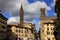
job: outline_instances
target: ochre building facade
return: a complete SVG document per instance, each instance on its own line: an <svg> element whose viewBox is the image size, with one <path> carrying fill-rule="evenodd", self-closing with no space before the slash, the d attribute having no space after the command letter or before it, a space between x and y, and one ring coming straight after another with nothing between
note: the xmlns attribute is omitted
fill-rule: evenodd
<svg viewBox="0 0 60 40"><path fill-rule="evenodd" d="M24 22L24 13L22 5L21 4L20 13L20 23L10 25L10 28L12 32L17 36L12 38L14 38L14 40L35 40L35 34L36 30L35 29L35 25L31 23L28 23Z"/></svg>
<svg viewBox="0 0 60 40"><path fill-rule="evenodd" d="M3 16L1 10L0 11L0 40L2 40L6 39L6 35L7 27L7 18Z"/></svg>
<svg viewBox="0 0 60 40"><path fill-rule="evenodd" d="M55 26L56 28L55 24L56 20L56 16L46 16L46 9L45 8L41 8L40 12L41 10L40 22L40 34L41 40L55 40L54 31Z"/></svg>
<svg viewBox="0 0 60 40"><path fill-rule="evenodd" d="M14 39L19 40L35 40L35 33L33 28L31 28L36 26L34 26L30 23L25 23L24 22L23 27L16 25L12 25L11 29L13 33L17 34L16 35L16 38Z"/></svg>

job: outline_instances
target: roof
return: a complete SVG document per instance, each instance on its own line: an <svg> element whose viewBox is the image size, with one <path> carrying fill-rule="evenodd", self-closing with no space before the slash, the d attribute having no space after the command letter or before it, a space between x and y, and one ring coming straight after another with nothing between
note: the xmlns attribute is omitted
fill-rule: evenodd
<svg viewBox="0 0 60 40"><path fill-rule="evenodd" d="M0 13L0 18L4 19L5 20L9 19L5 17Z"/></svg>
<svg viewBox="0 0 60 40"><path fill-rule="evenodd" d="M45 24L55 24L55 22L51 23L52 22L48 22L46 23L42 23Z"/></svg>
<svg viewBox="0 0 60 40"><path fill-rule="evenodd" d="M57 19L57 17L55 16L46 16L44 17L39 18L42 19L47 19L45 20L53 19Z"/></svg>

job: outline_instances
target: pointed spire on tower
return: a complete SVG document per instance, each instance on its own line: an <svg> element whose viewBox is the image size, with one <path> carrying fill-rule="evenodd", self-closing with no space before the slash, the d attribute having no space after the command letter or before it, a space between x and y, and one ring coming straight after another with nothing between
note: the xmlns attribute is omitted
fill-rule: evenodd
<svg viewBox="0 0 60 40"><path fill-rule="evenodd" d="M24 14L23 8L21 3L20 14L20 24L22 24L24 20L24 16L23 18Z"/></svg>
<svg viewBox="0 0 60 40"><path fill-rule="evenodd" d="M19 9L23 11L23 8L21 3L21 8Z"/></svg>

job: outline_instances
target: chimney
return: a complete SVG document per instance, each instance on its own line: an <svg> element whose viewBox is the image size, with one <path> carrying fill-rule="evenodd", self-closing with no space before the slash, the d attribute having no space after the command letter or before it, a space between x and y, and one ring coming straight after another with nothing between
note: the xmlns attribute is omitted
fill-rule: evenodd
<svg viewBox="0 0 60 40"><path fill-rule="evenodd" d="M24 16L23 18L24 14L23 8L21 3L20 14L20 22L21 26L24 20Z"/></svg>

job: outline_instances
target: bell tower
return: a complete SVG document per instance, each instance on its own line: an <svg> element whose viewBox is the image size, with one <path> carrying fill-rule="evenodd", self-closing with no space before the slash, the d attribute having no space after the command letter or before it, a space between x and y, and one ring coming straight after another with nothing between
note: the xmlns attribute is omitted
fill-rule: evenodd
<svg viewBox="0 0 60 40"><path fill-rule="evenodd" d="M41 14L40 17L45 17L46 15L46 9L45 8L41 8L40 11Z"/></svg>
<svg viewBox="0 0 60 40"><path fill-rule="evenodd" d="M23 15L24 17L24 13L23 8L21 3L20 14L20 23L22 26L24 19Z"/></svg>

